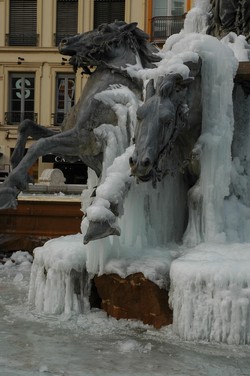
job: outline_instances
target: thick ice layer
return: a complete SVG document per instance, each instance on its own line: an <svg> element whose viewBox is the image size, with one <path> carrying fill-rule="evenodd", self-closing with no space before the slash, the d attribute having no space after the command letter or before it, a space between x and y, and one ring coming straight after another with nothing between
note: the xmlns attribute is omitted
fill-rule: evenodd
<svg viewBox="0 0 250 376"><path fill-rule="evenodd" d="M83 236L79 233L78 235L66 236L51 240L42 247L36 248L34 252L35 257L32 267L29 292L29 304L40 312L44 312L50 314L62 314L71 315L71 313L81 313L86 312L89 308L88 298L90 285L88 280L99 270L99 274L106 273L116 273L124 278L130 274L141 272L150 280L155 283L161 288L169 289L169 271L172 260L180 255L180 250L174 245L170 250L162 247L154 248L147 248L143 250L143 255L140 246L139 258L135 247L126 248L123 246L122 250L126 255L126 259L123 257L119 258L118 251L121 251L121 245L115 242L112 244L109 239L105 239L94 242L86 246L83 245ZM112 246L116 251L116 258L109 259ZM101 250L103 251L100 257Z"/></svg>
<svg viewBox="0 0 250 376"><path fill-rule="evenodd" d="M86 271L85 273L86 255L83 245L83 238L81 234L77 235L62 237L48 241L43 247L36 248L34 252L34 260L31 273L29 295L29 303L39 311L42 312L56 314L71 314L71 312L80 313L88 308L88 278Z"/></svg>
<svg viewBox="0 0 250 376"><path fill-rule="evenodd" d="M238 64L236 59L229 48L224 46L221 42L214 38L205 35L191 33L193 34L179 35L177 42L174 35L174 42L170 36L164 47L165 51L171 50L172 52L179 53L188 49L196 52L202 58L202 131L195 148L200 151L200 163L201 167L200 178L192 189L189 194L189 224L184 239L185 244L190 245L195 245L202 241L225 241L224 206L224 198L229 195L229 191L231 167L231 147L234 127L233 104L232 94L234 85L233 80Z"/></svg>
<svg viewBox="0 0 250 376"><path fill-rule="evenodd" d="M171 262L180 255L181 251L177 247L173 247L173 249L167 248L169 249L163 248L158 247L156 248L145 248L143 253L139 259L132 248L126 250L126 258L112 259L106 263L104 269L104 273L110 274L111 273L115 273L124 278L125 278L129 275L140 272L143 273L146 278L153 282L161 288L169 290L170 286L169 275Z"/></svg>
<svg viewBox="0 0 250 376"><path fill-rule="evenodd" d="M182 338L186 340L195 340L199 339L211 341L225 342L229 344L250 344L250 253L250 244L229 244L225 245L215 244L201 244L172 263L170 272L171 286L170 299L174 313L173 324L174 331Z"/></svg>

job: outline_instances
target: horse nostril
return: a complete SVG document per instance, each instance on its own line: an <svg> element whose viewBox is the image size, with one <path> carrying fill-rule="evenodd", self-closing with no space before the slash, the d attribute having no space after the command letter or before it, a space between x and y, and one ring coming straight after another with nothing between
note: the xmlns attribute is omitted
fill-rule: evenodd
<svg viewBox="0 0 250 376"><path fill-rule="evenodd" d="M68 43L68 39L66 38L65 38L61 40L61 44L67 45L66 44Z"/></svg>
<svg viewBox="0 0 250 376"><path fill-rule="evenodd" d="M150 164L150 160L148 157L144 159L141 163L144 167L148 167Z"/></svg>

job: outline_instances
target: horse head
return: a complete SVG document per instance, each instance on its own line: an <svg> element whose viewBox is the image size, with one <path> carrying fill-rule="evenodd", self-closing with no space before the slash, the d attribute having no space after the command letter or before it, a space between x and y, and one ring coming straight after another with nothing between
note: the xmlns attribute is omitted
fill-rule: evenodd
<svg viewBox="0 0 250 376"><path fill-rule="evenodd" d="M157 179L160 180L165 173L162 169L160 162L162 156L170 155L175 141L181 130L187 124L188 112L188 108L186 98L187 87L194 81L192 77L185 79L179 74L170 74L157 80L155 91L153 80L149 81L147 88L147 93L145 103L137 110L137 118L138 120L135 131L135 148L133 153L129 160L132 175L143 181L152 180L154 185Z"/></svg>
<svg viewBox="0 0 250 376"><path fill-rule="evenodd" d="M71 37L62 39L58 47L61 54L71 56L70 61L69 61L75 70L80 67L83 68L84 72L90 74L90 66L103 66L108 65L110 61L116 61L116 65L121 61L123 61L123 65L136 63L130 59L129 51L131 51L134 59L137 53L140 57L143 67L152 67L154 62L160 61L160 58L156 55L157 49L148 42L148 35L138 28L136 23L132 23L128 24L122 21L117 21L110 24L103 24L92 31L87 32Z"/></svg>

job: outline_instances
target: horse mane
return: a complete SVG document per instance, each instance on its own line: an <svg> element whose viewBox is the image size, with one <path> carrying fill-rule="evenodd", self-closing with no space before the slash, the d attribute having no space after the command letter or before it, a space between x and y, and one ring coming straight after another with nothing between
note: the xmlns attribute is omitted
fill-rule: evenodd
<svg viewBox="0 0 250 376"><path fill-rule="evenodd" d="M107 53L118 47L123 43L129 46L133 51L139 55L143 68L153 68L155 63L161 60L156 54L159 49L148 41L149 37L148 35L137 27L137 23L132 23L128 24L123 21L115 21L114 23L108 24L101 24L96 30L96 34L91 41L93 45L88 55L95 59L97 61L101 61L103 56Z"/></svg>

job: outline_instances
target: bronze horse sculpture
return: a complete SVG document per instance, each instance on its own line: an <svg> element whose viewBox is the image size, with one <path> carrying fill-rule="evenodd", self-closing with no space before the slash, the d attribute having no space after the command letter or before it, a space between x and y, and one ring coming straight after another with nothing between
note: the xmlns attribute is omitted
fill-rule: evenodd
<svg viewBox="0 0 250 376"><path fill-rule="evenodd" d="M129 161L132 175L136 176L139 180L144 181L152 180L153 185L162 180L165 175L173 173L177 170L181 171L187 165L187 169L193 176L197 174L190 163L192 158L192 149L201 132L202 112L201 96L196 94L201 92L200 82L201 84L201 59L196 64L189 62L185 63L190 70L189 78L185 79L178 73L172 74L159 78L155 89L152 81L149 82L147 90L147 97L143 105L138 109L137 114L138 121L136 126L134 138L135 142L135 149Z"/></svg>
<svg viewBox="0 0 250 376"><path fill-rule="evenodd" d="M84 163L95 171L99 178L102 174L102 167L105 145L95 131L104 123L117 126L117 114L107 101L100 99L100 94L105 93L112 87L125 87L141 101L143 94L143 81L139 78L131 78L126 68L138 64L143 69L154 69L161 59L157 53L157 49L148 42L148 36L138 28L136 23L116 22L110 25L105 24L90 32L84 33L61 41L59 48L60 53L71 56L70 63L76 71L79 67L90 76L78 102L70 111L63 125L61 133L55 134L50 130L27 119L20 124L17 146L12 157L13 170L2 185L0 193L0 208L16 207L16 198L19 192L26 189L30 180L27 171L40 156L51 153L61 155L65 158L80 158ZM200 85L200 74L201 60L197 63L185 62L190 72L189 77L185 79L179 74L172 74L160 78L156 84L156 91L152 79L148 84L146 97L144 103L137 111L138 119L134 135L129 127L126 128L126 147L130 145L133 138L135 142L135 149L129 160L132 175L143 181L152 180L153 186L167 174L172 174L173 160L177 170L185 170L196 179L198 174L192 172L191 164L187 162L193 147L200 133L201 120ZM89 221L89 228L83 242L112 235L119 235L119 230L112 221L101 220ZM119 209L122 203L110 201L109 208L112 218L117 218L120 214ZM24 157L25 142L29 136L38 141L32 145ZM124 192L130 188L128 183ZM189 165L188 170L184 165ZM94 66L96 70L90 70Z"/></svg>
<svg viewBox="0 0 250 376"><path fill-rule="evenodd" d="M20 191L26 189L30 179L27 171L34 164L38 157L47 154L52 153L66 157L75 157L79 158L96 172L97 176L101 175L103 155L102 145L93 132L101 123L117 124L117 117L115 112L106 104L94 98L96 94L108 89L113 85L122 85L128 88L140 98L142 90L142 82L133 79L127 74L125 69L127 64L135 64L138 57L142 67L147 68L154 67L154 63L159 61L159 57L154 53L158 50L147 41L148 36L138 28L136 23L127 24L121 21L110 24L103 24L96 29L61 41L59 48L60 53L71 56L70 63L76 71L79 67L90 76L78 102L70 111L62 127L62 133L56 134L45 127L36 124L29 120L24 120L19 127L19 136L16 147L12 157L12 171L1 187L0 200L0 208L16 207L16 197ZM29 148L28 152L24 157L25 143L29 136L38 141ZM90 67L95 67L94 72L90 75Z"/></svg>
<svg viewBox="0 0 250 376"><path fill-rule="evenodd" d="M201 86L201 58L196 62L184 62L189 72L189 77L184 79L180 73L174 73L159 77L154 88L154 79L150 80L146 87L146 97L143 104L136 110L137 120L133 139L134 143L133 150L126 153L130 168L130 175L136 178L138 182L151 182L154 188L163 181L166 175L178 176L179 181L182 181L181 185L185 187L186 197L189 188L193 186L199 177L199 160L193 149L196 142L201 133L202 115ZM114 217L111 222L98 220L90 221L87 232L84 238L84 243L112 234L120 236L120 229L115 223L116 219ZM120 211L116 212L116 217L120 216L123 211L123 202L130 188L129 171L125 168L123 172L125 176L123 187L119 187L120 192L118 200L112 197L108 197L110 207L120 207ZM106 195L102 196L101 189L104 181L96 190L97 199L107 199ZM122 169L122 162L120 162L120 172Z"/></svg>

